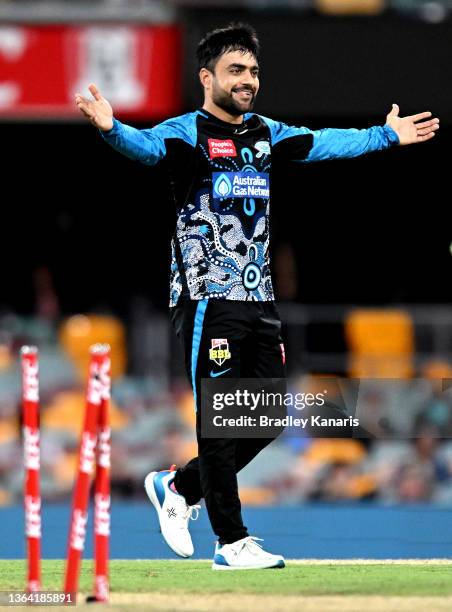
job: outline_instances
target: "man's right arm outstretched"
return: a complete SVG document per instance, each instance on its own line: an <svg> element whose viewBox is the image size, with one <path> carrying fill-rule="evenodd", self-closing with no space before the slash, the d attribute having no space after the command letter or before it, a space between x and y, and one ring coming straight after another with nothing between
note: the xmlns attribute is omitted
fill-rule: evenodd
<svg viewBox="0 0 452 612"><path fill-rule="evenodd" d="M75 101L77 106L86 118L96 127L102 131L110 131L113 127L113 110L110 104L100 93L96 85L91 83L88 88L94 98L94 101L84 97L79 93L75 93Z"/></svg>
<svg viewBox="0 0 452 612"><path fill-rule="evenodd" d="M187 122L183 117L170 119L150 129L139 130L124 124L114 118L112 106L101 94L95 84L90 84L89 90L93 96L93 100L84 97L78 92L75 96L76 105L85 117L96 127L101 131L102 136L111 146L131 159L150 165L154 165L166 155L166 148L165 139L170 138L180 139L192 145L196 138Z"/></svg>

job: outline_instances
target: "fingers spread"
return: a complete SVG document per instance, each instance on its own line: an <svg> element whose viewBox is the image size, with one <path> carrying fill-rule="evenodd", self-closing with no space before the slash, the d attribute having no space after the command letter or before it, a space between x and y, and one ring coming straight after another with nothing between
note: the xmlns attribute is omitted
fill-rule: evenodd
<svg viewBox="0 0 452 612"><path fill-rule="evenodd" d="M91 93L95 99L96 100L98 101L102 99L102 97L96 85L92 83L93 84L90 84L88 88Z"/></svg>
<svg viewBox="0 0 452 612"><path fill-rule="evenodd" d="M80 102L86 105L90 104L90 100L82 96L80 95L82 94L75 94L75 100L76 104L79 104Z"/></svg>
<svg viewBox="0 0 452 612"><path fill-rule="evenodd" d="M392 105L391 111L389 112L389 116L398 116L400 109L398 105L394 103Z"/></svg>
<svg viewBox="0 0 452 612"><path fill-rule="evenodd" d="M419 128L423 129L429 127L434 127L435 125L439 127L439 119L435 118L435 119L428 121L423 122L421 123L417 123L416 126L419 130Z"/></svg>
<svg viewBox="0 0 452 612"><path fill-rule="evenodd" d="M438 122L435 122L431 123L426 123L416 124L416 128L419 129L439 129L440 126Z"/></svg>
<svg viewBox="0 0 452 612"><path fill-rule="evenodd" d="M428 118L432 116L432 113L430 112L425 112L417 114L407 117L413 120L414 122L419 121L419 120Z"/></svg>
<svg viewBox="0 0 452 612"><path fill-rule="evenodd" d="M418 136L417 141L419 142L423 142L429 140L435 136L435 134L434 132L430 132L429 134L421 136Z"/></svg>
<svg viewBox="0 0 452 612"><path fill-rule="evenodd" d="M432 129L425 129L423 130L418 130L417 132L417 136L423 136L434 132L433 131Z"/></svg>
<svg viewBox="0 0 452 612"><path fill-rule="evenodd" d="M87 105L86 105L81 102L77 104L77 105L80 110L86 117L91 118L95 115L94 114Z"/></svg>

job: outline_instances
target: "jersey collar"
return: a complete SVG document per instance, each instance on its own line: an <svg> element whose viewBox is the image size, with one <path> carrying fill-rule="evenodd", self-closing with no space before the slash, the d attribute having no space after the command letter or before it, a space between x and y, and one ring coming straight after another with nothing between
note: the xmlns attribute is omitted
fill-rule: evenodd
<svg viewBox="0 0 452 612"><path fill-rule="evenodd" d="M199 108L197 112L206 118L210 121L218 125L231 130L233 132L237 130L243 129L247 120L252 116L252 113L247 113L243 115L243 122L239 124L235 124L228 122L222 120L217 117L203 108Z"/></svg>

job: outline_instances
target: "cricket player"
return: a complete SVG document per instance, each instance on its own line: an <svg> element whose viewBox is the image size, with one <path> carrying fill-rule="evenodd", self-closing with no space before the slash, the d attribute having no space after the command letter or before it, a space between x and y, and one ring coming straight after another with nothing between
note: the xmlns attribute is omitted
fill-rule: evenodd
<svg viewBox="0 0 452 612"><path fill-rule="evenodd" d="M285 361L280 319L276 307L270 272L269 237L270 170L274 162L300 161L300 174L304 163L354 157L399 145L426 142L435 136L440 121L427 112L400 118L398 106L394 103L384 125L363 129L325 129L313 131L305 127L293 127L252 112L259 89L259 43L254 29L244 24L233 24L209 33L198 44L199 77L204 93L203 108L165 121L150 129L137 130L116 120L111 106L93 83L89 87L93 100L76 93L75 101L80 110L100 131L106 142L122 154L151 166L165 161L178 218L172 244L170 294L170 318L184 349L186 368L193 390L197 414L198 456L181 469L150 473L145 479L145 489L157 512L163 537L171 548L183 558L194 553L188 519L197 517L200 499L204 498L211 525L217 538L212 569L223 570L284 567L284 557L268 553L243 524L236 474L254 458L271 439L211 439L200 436L200 387L202 378L216 377L277 379L285 376Z"/></svg>

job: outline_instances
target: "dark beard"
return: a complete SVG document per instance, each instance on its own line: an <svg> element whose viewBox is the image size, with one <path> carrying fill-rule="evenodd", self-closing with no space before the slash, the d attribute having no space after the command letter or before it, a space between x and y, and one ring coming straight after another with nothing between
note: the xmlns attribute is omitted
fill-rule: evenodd
<svg viewBox="0 0 452 612"><path fill-rule="evenodd" d="M228 113L232 116L238 116L242 115L247 112L251 111L254 105L255 96L253 95L247 107L248 108L243 108L240 104L235 101L232 95L227 93L222 90L213 92L212 101L219 107L223 110Z"/></svg>

